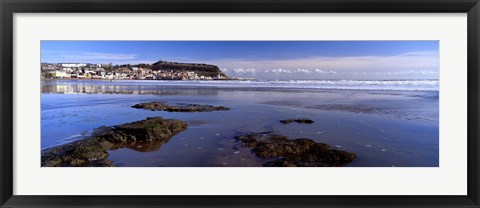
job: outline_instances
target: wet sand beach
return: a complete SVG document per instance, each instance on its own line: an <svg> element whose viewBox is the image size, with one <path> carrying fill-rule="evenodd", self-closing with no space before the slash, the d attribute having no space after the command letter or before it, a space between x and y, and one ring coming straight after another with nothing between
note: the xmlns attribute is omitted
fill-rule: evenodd
<svg viewBox="0 0 480 208"><path fill-rule="evenodd" d="M309 138L316 142L328 144L335 149L354 153L358 157L346 167L438 167L439 134L438 117L439 94L437 90L400 88L395 90L390 86L383 88L345 89L307 88L278 85L251 84L247 87L222 83L212 84L172 82L122 82L80 81L44 81L42 85L41 105L42 109L41 148L44 149L78 140L89 136L93 130L101 126L113 126L154 117L183 120L188 124L188 128L172 137L167 143L141 142L108 150L108 158L116 166L145 167L261 167L268 159L258 157L248 148L235 139L238 135L263 132L272 132L292 139L301 138ZM214 106L224 106L230 110L197 112L180 112L156 111L132 108L137 103L161 102L172 105L179 104L194 104ZM314 122L308 123L297 122L282 123L281 120L307 118Z"/></svg>

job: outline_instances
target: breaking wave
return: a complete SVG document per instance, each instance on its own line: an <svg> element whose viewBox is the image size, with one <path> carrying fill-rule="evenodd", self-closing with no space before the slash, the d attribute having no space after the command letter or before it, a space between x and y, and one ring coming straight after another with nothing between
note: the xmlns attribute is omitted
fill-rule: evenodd
<svg viewBox="0 0 480 208"><path fill-rule="evenodd" d="M208 81L198 80L178 80L174 81L160 80L116 80L112 82L98 81L93 81L88 84L111 85L138 85L179 86L204 87L237 88L289 88L312 89L327 89L350 90L379 90L402 91L439 91L439 80L262 80L212 80Z"/></svg>

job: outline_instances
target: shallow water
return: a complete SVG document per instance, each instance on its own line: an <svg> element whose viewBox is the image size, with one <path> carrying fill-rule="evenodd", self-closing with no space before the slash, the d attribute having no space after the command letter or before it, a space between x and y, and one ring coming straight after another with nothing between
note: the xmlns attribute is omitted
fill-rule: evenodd
<svg viewBox="0 0 480 208"><path fill-rule="evenodd" d="M143 166L156 167L160 166L191 167L218 166L261 166L265 161L258 158L236 141L233 136L241 134L269 131L294 138L310 138L316 141L329 144L335 148L355 153L358 158L346 166L380 167L403 166L420 166L437 167L439 146L438 107L438 91L355 90L309 89L294 88L260 87L203 86L162 84L162 83L123 82L79 81L43 81L41 101L42 111L42 121L41 146L45 148L73 141L89 134L95 128L126 123L156 116L185 120L189 125L188 129L175 136L166 144L140 143L127 147L109 151L109 159L119 166ZM135 103L161 101L169 103L194 103L230 107L231 111L197 112L173 112L153 111L131 108ZM312 124L283 124L278 121L287 118L310 118L316 122Z"/></svg>

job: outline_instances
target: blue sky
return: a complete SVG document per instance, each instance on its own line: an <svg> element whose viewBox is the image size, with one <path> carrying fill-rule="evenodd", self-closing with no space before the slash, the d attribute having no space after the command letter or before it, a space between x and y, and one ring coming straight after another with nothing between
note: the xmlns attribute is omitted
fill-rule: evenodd
<svg viewBox="0 0 480 208"><path fill-rule="evenodd" d="M437 79L439 72L438 41L41 41L41 61L52 63L104 63L123 64L152 63L161 59L168 61L205 63L217 65L227 74L237 77L252 77L262 79Z"/></svg>

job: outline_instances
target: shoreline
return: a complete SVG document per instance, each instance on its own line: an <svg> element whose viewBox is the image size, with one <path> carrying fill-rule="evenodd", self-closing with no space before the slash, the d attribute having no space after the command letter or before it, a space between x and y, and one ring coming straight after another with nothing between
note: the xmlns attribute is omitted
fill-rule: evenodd
<svg viewBox="0 0 480 208"><path fill-rule="evenodd" d="M108 82L117 81L245 81L254 80L252 79L203 79L155 79L105 79L85 78L41 78L41 81L57 81L61 80L70 81L104 81Z"/></svg>
<svg viewBox="0 0 480 208"><path fill-rule="evenodd" d="M42 87L51 85L60 86L63 82L65 86L76 86L68 83L88 83L91 87L100 86L109 86L117 84L131 84L131 87L149 87L153 86L162 87L167 87L172 86L184 88L193 87L210 87L219 89L223 88L228 89L254 89L258 88L273 89L277 88L282 89L300 89L304 90L308 89L331 90L354 90L377 91L400 91L439 92L438 80L391 80L387 81L377 80L291 80L287 81L281 80L270 80L266 81L248 80L118 80L110 81L106 80L86 79L73 80L65 79L51 79L47 80L42 80Z"/></svg>

